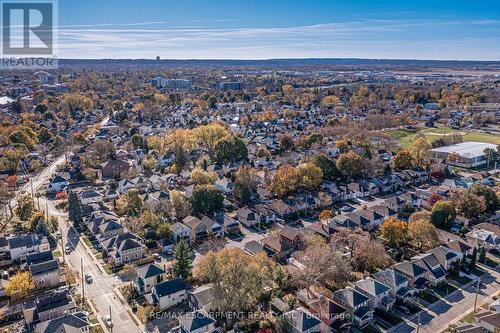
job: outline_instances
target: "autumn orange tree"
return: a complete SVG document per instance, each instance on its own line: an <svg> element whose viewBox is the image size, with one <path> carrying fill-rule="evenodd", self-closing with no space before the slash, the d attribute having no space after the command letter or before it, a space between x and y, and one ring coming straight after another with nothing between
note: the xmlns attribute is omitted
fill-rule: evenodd
<svg viewBox="0 0 500 333"><path fill-rule="evenodd" d="M381 235L382 239L386 242L386 244L392 247L399 247L407 241L408 231L408 227L406 223L394 217L390 217L384 221L380 228Z"/></svg>
<svg viewBox="0 0 500 333"><path fill-rule="evenodd" d="M437 245L439 241L435 226L428 220L424 219L418 219L408 223L408 235L412 244L416 250L420 251L424 250L428 250L432 248Z"/></svg>

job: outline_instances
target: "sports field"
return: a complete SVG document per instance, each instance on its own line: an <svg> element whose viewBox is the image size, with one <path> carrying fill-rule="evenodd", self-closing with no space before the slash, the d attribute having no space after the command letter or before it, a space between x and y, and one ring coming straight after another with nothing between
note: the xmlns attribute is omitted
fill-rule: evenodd
<svg viewBox="0 0 500 333"><path fill-rule="evenodd" d="M415 141L416 136L420 133L424 135L429 142L432 142L447 135L454 133L459 133L463 135L463 140L468 141L483 142L487 143L500 144L500 135L484 133L474 131L456 130L449 128L441 128L419 127L414 130L401 129L388 131L386 133L390 135L398 141L401 146L408 147Z"/></svg>

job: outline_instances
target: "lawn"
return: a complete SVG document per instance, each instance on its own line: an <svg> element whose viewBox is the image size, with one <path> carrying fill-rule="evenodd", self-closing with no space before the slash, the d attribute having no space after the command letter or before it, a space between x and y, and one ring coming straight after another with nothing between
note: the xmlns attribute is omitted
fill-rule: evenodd
<svg viewBox="0 0 500 333"><path fill-rule="evenodd" d="M87 238L88 237L84 235L81 237L82 239L89 248L92 249L93 247L91 241Z"/></svg>
<svg viewBox="0 0 500 333"><path fill-rule="evenodd" d="M418 296L422 299L431 304L439 300L439 298L435 295L434 294L429 292L430 291L424 291Z"/></svg>
<svg viewBox="0 0 500 333"><path fill-rule="evenodd" d="M105 332L101 325L98 325L90 327L90 333L103 333Z"/></svg>
<svg viewBox="0 0 500 333"><path fill-rule="evenodd" d="M474 323L475 317L475 315L473 311L469 313L462 318L461 319L460 321L466 323Z"/></svg>
<svg viewBox="0 0 500 333"><path fill-rule="evenodd" d="M455 130L450 128L440 128L420 127L416 130L410 130L402 129L387 131L386 133L398 141L401 146L405 148L409 147L415 140L415 137L420 133L424 135L429 142L432 142L448 134L455 133L463 133L463 141L471 141L500 144L500 136L492 134L476 132L476 131Z"/></svg>
<svg viewBox="0 0 500 333"><path fill-rule="evenodd" d="M61 257L62 255L60 251L59 250L55 250L54 252L53 250L53 256L57 258L57 257Z"/></svg>
<svg viewBox="0 0 500 333"><path fill-rule="evenodd" d="M470 282L472 280L469 277L465 276L460 276L452 274L450 274L449 277L450 278L455 281L458 282L459 285L464 285Z"/></svg>
<svg viewBox="0 0 500 333"><path fill-rule="evenodd" d="M458 289L454 286L449 284L446 284L439 287L433 288L434 292L441 296L442 297L444 297L449 294Z"/></svg>

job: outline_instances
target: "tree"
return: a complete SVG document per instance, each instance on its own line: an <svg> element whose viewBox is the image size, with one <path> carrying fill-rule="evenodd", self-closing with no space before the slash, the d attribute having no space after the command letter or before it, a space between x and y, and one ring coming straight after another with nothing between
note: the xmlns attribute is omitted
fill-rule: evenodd
<svg viewBox="0 0 500 333"><path fill-rule="evenodd" d="M453 202L449 201L439 201L433 206L430 217L432 222L436 227L444 229L449 229L452 223L456 217L456 213L455 208Z"/></svg>
<svg viewBox="0 0 500 333"><path fill-rule="evenodd" d="M486 261L486 249L483 247L481 247L479 253L479 259L478 259L480 263L485 263Z"/></svg>
<svg viewBox="0 0 500 333"><path fill-rule="evenodd" d="M81 202L77 194L72 191L69 192L68 201L68 219L74 222L80 222L82 218Z"/></svg>
<svg viewBox="0 0 500 333"><path fill-rule="evenodd" d="M192 274L191 257L192 255L190 250L182 239L176 246L174 252L174 262L172 267L173 275L176 277L180 277L184 279L189 279Z"/></svg>
<svg viewBox="0 0 500 333"><path fill-rule="evenodd" d="M214 184L217 180L217 174L203 170L202 168L197 167L192 170L192 171L190 179L194 184L199 185Z"/></svg>
<svg viewBox="0 0 500 333"><path fill-rule="evenodd" d="M142 160L142 163L144 170L148 171L152 171L158 166L158 162L157 159L152 156L148 156Z"/></svg>
<svg viewBox="0 0 500 333"><path fill-rule="evenodd" d="M428 169L430 164L431 152L432 146L427 142L425 138L421 137L414 142L410 148L410 152L414 159L416 166L421 168Z"/></svg>
<svg viewBox="0 0 500 333"><path fill-rule="evenodd" d="M164 222L156 226L156 235L157 239L163 239L168 238L172 235L172 231L170 226L168 223Z"/></svg>
<svg viewBox="0 0 500 333"><path fill-rule="evenodd" d="M428 203L430 206L434 206L434 204L442 199L440 195L436 193L432 193L429 197L428 199Z"/></svg>
<svg viewBox="0 0 500 333"><path fill-rule="evenodd" d="M194 188L191 200L191 202L193 209L196 213L210 214L215 211L219 210L223 207L223 203L224 197L220 191L216 187L212 185L196 185Z"/></svg>
<svg viewBox="0 0 500 333"><path fill-rule="evenodd" d="M219 123L211 123L211 124L199 126L192 131L192 134L195 140L203 147L207 149L210 156L212 157L214 149L216 145L219 141L225 137L230 135L229 131L223 126Z"/></svg>
<svg viewBox="0 0 500 333"><path fill-rule="evenodd" d="M289 84L286 84L282 86L282 91L284 95L291 95L294 91L294 90L293 86Z"/></svg>
<svg viewBox="0 0 500 333"><path fill-rule="evenodd" d="M477 247L474 247L473 249L473 253L472 253L468 267L469 267L469 270L471 270L475 269L476 265L477 255Z"/></svg>
<svg viewBox="0 0 500 333"><path fill-rule="evenodd" d="M305 189L310 190L317 188L320 184L323 176L322 170L313 163L302 163L297 168L298 176L298 180L299 186Z"/></svg>
<svg viewBox="0 0 500 333"><path fill-rule="evenodd" d="M131 141L133 145L134 149L138 149L143 147L144 145L144 141L143 137L139 134L135 133L131 138Z"/></svg>
<svg viewBox="0 0 500 333"><path fill-rule="evenodd" d="M34 281L30 272L28 271L22 271L17 273L8 280L5 290L7 295L13 298L17 299L25 297L32 291L36 288Z"/></svg>
<svg viewBox="0 0 500 333"><path fill-rule="evenodd" d="M194 275L199 281L203 282L212 283L214 292L215 307L222 313L229 313L248 312L256 310L260 299L267 292L268 288L273 289L277 284L276 278L281 269L270 259L264 254L258 254L255 256L250 256L238 248L231 248L215 253L211 251L200 259L194 270Z"/></svg>
<svg viewBox="0 0 500 333"><path fill-rule="evenodd" d="M33 199L31 195L20 195L18 199L18 205L16 208L16 214L19 218L22 221L26 221L30 220L33 215L35 211L35 204Z"/></svg>
<svg viewBox="0 0 500 333"><path fill-rule="evenodd" d="M6 181L9 187L15 187L17 184L19 180L19 177L16 175L11 175L6 178Z"/></svg>
<svg viewBox="0 0 500 333"><path fill-rule="evenodd" d="M407 150L399 150L393 160L393 166L395 170L405 170L412 169L414 165L414 159L412 154Z"/></svg>
<svg viewBox="0 0 500 333"><path fill-rule="evenodd" d="M182 195L177 191L175 190L170 192L170 200L175 213L177 219L182 219L190 214L192 209L191 203Z"/></svg>
<svg viewBox="0 0 500 333"><path fill-rule="evenodd" d="M280 138L280 146L283 151L288 151L293 149L295 144L292 136L291 136L287 134L283 134Z"/></svg>
<svg viewBox="0 0 500 333"><path fill-rule="evenodd" d="M337 160L336 166L343 176L347 178L347 179L351 179L355 177L360 176L362 172L362 159L359 155L352 151L348 151L348 152L341 154Z"/></svg>
<svg viewBox="0 0 500 333"><path fill-rule="evenodd" d="M384 221L380 228L381 236L384 241L391 247L396 248L403 244L407 241L408 231L408 225L404 222L393 217L390 217Z"/></svg>
<svg viewBox="0 0 500 333"><path fill-rule="evenodd" d="M334 213L330 210L323 210L319 215L319 219L322 220L328 220L334 217Z"/></svg>
<svg viewBox="0 0 500 333"><path fill-rule="evenodd" d="M479 215L485 212L486 208L484 197L476 195L470 191L466 190L461 190L453 195L453 202L455 205L457 212L461 215L467 217L465 218L473 219L477 218Z"/></svg>
<svg viewBox="0 0 500 333"><path fill-rule="evenodd" d="M329 285L335 288L343 288L348 281L351 272L351 268L347 261L344 260L340 252L333 250L330 245L319 242L309 245L305 250L296 252L296 258L304 265L304 269L292 269L292 275L296 282L301 287L308 287L320 284Z"/></svg>
<svg viewBox="0 0 500 333"><path fill-rule="evenodd" d="M246 161L248 158L248 151L245 144L242 139L235 136L227 136L217 142L214 148L215 158L218 163L222 164L227 162L231 162Z"/></svg>
<svg viewBox="0 0 500 333"><path fill-rule="evenodd" d="M348 142L345 140L337 140L335 144L335 146L338 150L339 148L340 153L344 153L348 151L349 147Z"/></svg>
<svg viewBox="0 0 500 333"><path fill-rule="evenodd" d="M499 197L491 187L481 184L475 184L470 188L470 192L478 196L480 196L484 198L486 211L493 212L494 212L500 208L500 199Z"/></svg>
<svg viewBox="0 0 500 333"><path fill-rule="evenodd" d="M255 173L254 169L251 168L244 164L239 167L236 173L235 180L233 195L239 204L242 205L249 203L251 200L251 194L256 191L256 187Z"/></svg>
<svg viewBox="0 0 500 333"><path fill-rule="evenodd" d="M418 251L425 251L433 248L437 245L439 241L436 229L434 225L427 220L423 219L419 219L408 223L408 235L412 243Z"/></svg>
<svg viewBox="0 0 500 333"><path fill-rule="evenodd" d="M341 175L340 174L336 166L336 165L335 161L330 158L326 155L322 153L320 153L312 158L311 161L313 163L322 170L323 174L323 178L327 180L333 180L339 177Z"/></svg>
<svg viewBox="0 0 500 333"><path fill-rule="evenodd" d="M128 190L126 194L119 197L116 203L117 211L122 215L129 214L127 215L135 216L139 213L143 206L143 202L140 196L138 189L133 188Z"/></svg>
<svg viewBox="0 0 500 333"><path fill-rule="evenodd" d="M290 165L281 165L275 173L272 178L271 183L269 187L270 192L275 195L279 197L284 197L296 191L298 185L299 177L298 172L296 168Z"/></svg>

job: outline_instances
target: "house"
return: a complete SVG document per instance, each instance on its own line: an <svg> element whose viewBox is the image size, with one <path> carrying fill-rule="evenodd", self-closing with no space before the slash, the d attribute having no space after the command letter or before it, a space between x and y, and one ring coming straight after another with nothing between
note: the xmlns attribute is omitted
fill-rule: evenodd
<svg viewBox="0 0 500 333"><path fill-rule="evenodd" d="M194 311L202 309L208 312L215 310L211 306L215 300L215 296L213 288L211 284L207 284L199 287L192 291L188 291L187 299L188 305L191 310Z"/></svg>
<svg viewBox="0 0 500 333"><path fill-rule="evenodd" d="M183 219L183 223L189 230L190 237L193 242L196 242L208 236L209 230L207 224L202 223L197 217L192 216L188 216Z"/></svg>
<svg viewBox="0 0 500 333"><path fill-rule="evenodd" d="M15 236L7 238L9 251L11 260L14 261L22 259L29 253L37 252L41 252L50 250L50 246L48 241L46 237L41 235L29 234L30 235Z"/></svg>
<svg viewBox="0 0 500 333"><path fill-rule="evenodd" d="M259 253L266 253L266 252L263 245L260 243L254 240L251 240L244 245L244 251L251 255L255 255Z"/></svg>
<svg viewBox="0 0 500 333"><path fill-rule="evenodd" d="M101 175L103 179L116 178L121 178L122 174L128 172L131 166L130 165L127 161L120 159L111 159L101 164Z"/></svg>
<svg viewBox="0 0 500 333"><path fill-rule="evenodd" d="M297 229L293 228L289 226L284 226L279 233L280 241L282 243L288 244L290 247L294 248L298 248L301 244L302 238L303 240L303 236L302 232Z"/></svg>
<svg viewBox="0 0 500 333"><path fill-rule="evenodd" d="M54 287L60 284L61 280L60 279L59 265L57 260L54 260L51 250L43 252L32 254L27 255L27 265L30 271L34 281L37 288L47 288Z"/></svg>
<svg viewBox="0 0 500 333"><path fill-rule="evenodd" d="M66 178L62 175L57 175L51 179L48 185L47 192L52 193L60 192L66 190L69 184L68 179Z"/></svg>
<svg viewBox="0 0 500 333"><path fill-rule="evenodd" d="M248 228L254 227L255 226L261 222L260 217L257 213L250 209L246 207L237 210L237 217L239 222L243 225Z"/></svg>
<svg viewBox="0 0 500 333"><path fill-rule="evenodd" d="M281 200L273 200L268 206L269 209L275 213L278 218L284 221L287 221L291 215L295 213L295 211L292 207Z"/></svg>
<svg viewBox="0 0 500 333"><path fill-rule="evenodd" d="M179 304L183 302L187 301L187 293L188 285L184 280L180 278L176 278L176 279L165 281L156 285L152 287L151 296L152 296L153 304L161 310L163 310Z"/></svg>
<svg viewBox="0 0 500 333"><path fill-rule="evenodd" d="M444 244L445 247L452 251L458 256L460 261L465 257L472 255L473 248L466 243L461 240L452 240Z"/></svg>
<svg viewBox="0 0 500 333"><path fill-rule="evenodd" d="M409 282L408 278L401 274L391 268L388 268L384 270L377 272L373 274L373 278L377 281L382 283L390 288L389 295L393 298L399 299L405 302L412 301L414 292L412 288L409 287L408 282Z"/></svg>
<svg viewBox="0 0 500 333"><path fill-rule="evenodd" d="M406 200L403 199L398 196L392 196L385 199L384 204L387 207L397 212L399 212L403 211L407 204Z"/></svg>
<svg viewBox="0 0 500 333"><path fill-rule="evenodd" d="M489 250L500 250L500 238L494 232L483 229L474 229L467 233L466 236L467 241L472 244L476 247L483 247Z"/></svg>
<svg viewBox="0 0 500 333"><path fill-rule="evenodd" d="M269 235L262 239L261 241L264 249L270 257L274 257L280 259L287 257L291 253L293 249L292 245L288 242L282 242L280 237L273 235Z"/></svg>
<svg viewBox="0 0 500 333"><path fill-rule="evenodd" d="M427 281L424 276L426 270L415 263L407 260L400 263L398 263L392 266L394 270L407 278L409 287L418 289L417 291L425 287Z"/></svg>
<svg viewBox="0 0 500 333"><path fill-rule="evenodd" d="M460 256L455 253L455 252L444 246L440 246L435 248L428 251L428 253L430 253L434 255L439 262L442 267L447 271L449 271L452 267L453 263L458 262L460 262L461 258Z"/></svg>
<svg viewBox="0 0 500 333"><path fill-rule="evenodd" d="M185 241L187 243L191 242L190 241L190 231L188 227L180 223L177 222L172 225L171 230L172 228L172 235L173 239L175 242L179 242L181 240Z"/></svg>
<svg viewBox="0 0 500 333"><path fill-rule="evenodd" d="M179 332L186 333L217 333L222 331L216 329L215 324L215 320L209 317L205 311L201 310L197 310L197 311L183 315L178 318L180 326Z"/></svg>
<svg viewBox="0 0 500 333"><path fill-rule="evenodd" d="M100 243L108 253L113 261L115 267L121 265L139 260L145 257L147 248L141 243L136 235L129 232L125 233L105 240Z"/></svg>
<svg viewBox="0 0 500 333"><path fill-rule="evenodd" d="M79 195L81 203L82 204L87 204L103 202L104 200L104 196L100 193L94 190L87 190L85 191L80 193Z"/></svg>
<svg viewBox="0 0 500 333"><path fill-rule="evenodd" d="M26 324L30 326L34 324L40 323L67 315L76 311L76 306L68 290L58 290L45 293L34 299L31 299L25 302L23 312Z"/></svg>
<svg viewBox="0 0 500 333"><path fill-rule="evenodd" d="M425 270L424 276L433 286L437 286L442 284L446 282L446 271L434 254L430 253L425 253L412 258L412 261Z"/></svg>
<svg viewBox="0 0 500 333"><path fill-rule="evenodd" d="M298 308L288 312L284 314L284 317L287 318L290 325L290 332L295 333L320 333L320 326L321 322L319 319L304 308L298 306Z"/></svg>
<svg viewBox="0 0 500 333"><path fill-rule="evenodd" d="M345 307L349 310L351 316L354 324L359 327L364 327L368 325L372 322L373 318L373 310L368 306L370 299L366 296L352 288L349 287L347 288L335 291L333 294L334 301L339 302L339 304Z"/></svg>
<svg viewBox="0 0 500 333"><path fill-rule="evenodd" d="M351 327L352 323L350 319L350 315L347 308L332 300L321 295L320 295L319 299L306 303L310 312L323 322L320 326L321 332L351 332Z"/></svg>
<svg viewBox="0 0 500 333"><path fill-rule="evenodd" d="M164 269L155 264L148 264L137 268L137 276L134 280L134 286L136 290L140 295L151 292L151 290L153 287L167 279L167 275Z"/></svg>
<svg viewBox="0 0 500 333"><path fill-rule="evenodd" d="M357 291L361 293L365 296L369 298L368 303L371 309L379 308L388 311L391 309L396 299L390 296L390 288L384 284L372 278L367 278L362 280L356 281L354 284Z"/></svg>
<svg viewBox="0 0 500 333"><path fill-rule="evenodd" d="M64 333L89 332L91 324L88 319L86 313L80 311L73 313L64 315L60 317L43 322L37 324L34 330L34 333Z"/></svg>
<svg viewBox="0 0 500 333"><path fill-rule="evenodd" d="M224 235L224 231L223 227L212 219L204 215L200 221L206 226L209 235L210 235L214 237L223 237Z"/></svg>

